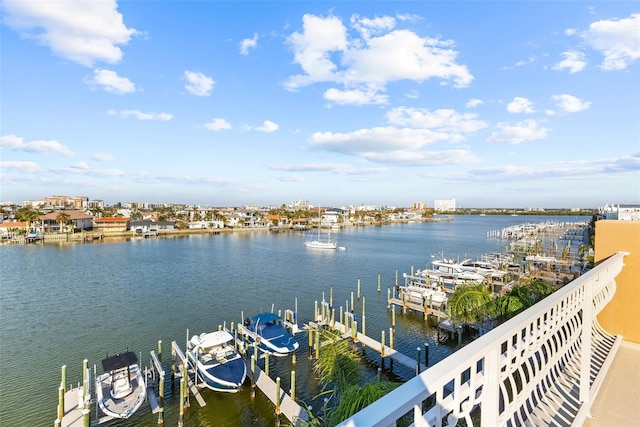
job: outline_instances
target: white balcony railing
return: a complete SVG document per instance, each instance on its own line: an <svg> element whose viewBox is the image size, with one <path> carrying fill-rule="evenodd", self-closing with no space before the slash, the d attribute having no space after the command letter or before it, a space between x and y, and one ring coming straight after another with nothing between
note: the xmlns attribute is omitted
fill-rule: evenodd
<svg viewBox="0 0 640 427"><path fill-rule="evenodd" d="M595 316L611 301L616 289L615 279L623 267L624 252L619 252L599 264L594 268L527 310L492 330L420 374L340 424L344 427L367 426L393 426L402 418L402 425L443 427L459 425L492 427L499 426L515 427L536 425L581 426L622 338L609 335L600 327Z"/></svg>

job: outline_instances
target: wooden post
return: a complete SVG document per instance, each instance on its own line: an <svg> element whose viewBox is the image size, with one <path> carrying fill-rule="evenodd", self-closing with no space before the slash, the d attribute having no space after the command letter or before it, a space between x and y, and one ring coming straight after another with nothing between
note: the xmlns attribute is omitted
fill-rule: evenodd
<svg viewBox="0 0 640 427"><path fill-rule="evenodd" d="M365 311L366 313L365 306L365 298L363 295L362 300L362 334L364 335L366 334L366 330L365 319L366 318Z"/></svg>
<svg viewBox="0 0 640 427"><path fill-rule="evenodd" d="M381 357L384 358L385 356L385 331L382 331L381 334Z"/></svg>
<svg viewBox="0 0 640 427"><path fill-rule="evenodd" d="M269 352L265 352L265 370L264 370L266 375L269 376Z"/></svg>
<svg viewBox="0 0 640 427"><path fill-rule="evenodd" d="M189 390L187 386L187 381L189 377L188 374L188 370L187 361L185 360L183 364L183 373L182 378L183 378L185 382L184 387L184 394L183 394L185 401L185 407L189 407L190 406L189 397Z"/></svg>
<svg viewBox="0 0 640 427"><path fill-rule="evenodd" d="M255 370L256 362L256 356L254 353L251 357L251 394L253 398L255 395L255 374L256 368Z"/></svg>
<svg viewBox="0 0 640 427"><path fill-rule="evenodd" d="M89 383L88 360L84 358L83 363L83 369L82 367L83 373L83 401L88 400L89 400Z"/></svg>
<svg viewBox="0 0 640 427"><path fill-rule="evenodd" d="M280 383L280 377L277 377L276 380L276 406L275 408L276 414L280 414L280 402L281 398L280 393L281 388Z"/></svg>
<svg viewBox="0 0 640 427"><path fill-rule="evenodd" d="M421 348L419 347L417 347L416 362L416 376L420 374L420 364L421 356L420 358Z"/></svg>
<svg viewBox="0 0 640 427"><path fill-rule="evenodd" d="M295 401L296 398L295 393L295 371L291 371L291 382L290 395L292 400Z"/></svg>
<svg viewBox="0 0 640 427"><path fill-rule="evenodd" d="M331 310L331 320L330 327L333 328L334 328L335 324L335 310L333 307Z"/></svg>
<svg viewBox="0 0 640 427"><path fill-rule="evenodd" d="M157 347L158 349L157 354L159 362L162 363L162 340L159 340L158 343Z"/></svg>
<svg viewBox="0 0 640 427"><path fill-rule="evenodd" d="M351 292L351 303L350 308L351 306L351 311L355 310L354 309L354 294L355 293Z"/></svg>
<svg viewBox="0 0 640 427"><path fill-rule="evenodd" d="M61 420L65 414L64 399L65 390L63 386L60 386L58 392L58 414L57 418Z"/></svg>
<svg viewBox="0 0 640 427"><path fill-rule="evenodd" d="M318 321L318 301L316 300L314 304L314 321Z"/></svg>
<svg viewBox="0 0 640 427"><path fill-rule="evenodd" d="M315 337L315 356L317 360L319 358L320 344L320 331L318 330L316 330Z"/></svg>
<svg viewBox="0 0 640 427"><path fill-rule="evenodd" d="M357 280L357 296L358 300L360 300L361 294L360 292L361 288L361 282L359 277Z"/></svg>
<svg viewBox="0 0 640 427"><path fill-rule="evenodd" d="M380 292L381 282L381 275L382 274L378 273L377 278L377 288L378 292Z"/></svg>
<svg viewBox="0 0 640 427"><path fill-rule="evenodd" d="M90 427L91 422L90 417L91 410L87 407L86 407L82 410L83 420L83 427Z"/></svg>
<svg viewBox="0 0 640 427"><path fill-rule="evenodd" d="M182 427L183 425L185 400L184 397L184 392L186 388L185 380L184 375L180 380L180 391L179 410L179 414L178 427Z"/></svg>
<svg viewBox="0 0 640 427"><path fill-rule="evenodd" d="M424 345L425 353L424 355L425 363L424 363L426 368L430 367L429 366L429 344L425 342Z"/></svg>
<svg viewBox="0 0 640 427"><path fill-rule="evenodd" d="M388 288L387 297L387 306L388 310L390 308L391 292L390 288Z"/></svg>
<svg viewBox="0 0 640 427"><path fill-rule="evenodd" d="M398 284L398 271L396 268L395 273L395 285L397 288Z"/></svg>
<svg viewBox="0 0 640 427"><path fill-rule="evenodd" d="M395 308L395 304L392 309L392 327L395 328L396 322L396 317L395 312L396 312Z"/></svg>
<svg viewBox="0 0 640 427"><path fill-rule="evenodd" d="M343 324L343 308L344 307L340 306L340 316L339 323Z"/></svg>
<svg viewBox="0 0 640 427"><path fill-rule="evenodd" d="M330 298L329 303L331 308L333 305L333 288L331 285L330 290Z"/></svg>
<svg viewBox="0 0 640 427"><path fill-rule="evenodd" d="M60 427L61 425L61 421L60 419L56 419L54 422L54 427Z"/></svg>
<svg viewBox="0 0 640 427"><path fill-rule="evenodd" d="M312 359L313 340L313 328L310 324L309 329L309 336L308 340L309 352L309 359Z"/></svg>
<svg viewBox="0 0 640 427"><path fill-rule="evenodd" d="M66 366L67 365L62 365L61 370L61 386L62 386L64 391L66 392L67 371Z"/></svg>
<svg viewBox="0 0 640 427"><path fill-rule="evenodd" d="M390 328L389 331L389 347L393 349L394 349L395 339L394 332L394 328Z"/></svg>

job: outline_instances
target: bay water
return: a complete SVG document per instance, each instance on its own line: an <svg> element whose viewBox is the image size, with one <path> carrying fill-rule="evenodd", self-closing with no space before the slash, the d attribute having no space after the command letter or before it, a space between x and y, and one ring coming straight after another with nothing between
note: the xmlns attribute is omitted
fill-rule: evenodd
<svg viewBox="0 0 640 427"><path fill-rule="evenodd" d="M79 243L8 245L0 246L0 427L52 426L55 419L62 364L67 366L67 383L76 384L81 381L82 360L86 359L100 371L100 362L106 355L129 350L140 353L142 366L149 366L149 354L162 339L163 363L168 373L171 362L171 341L175 341L184 349L187 335L212 331L263 311L297 309L299 325L312 319L315 302L333 295L333 307L345 309L354 293L356 314L361 321L362 301L366 302L366 333L379 341L384 330L388 338L392 312L387 309L387 289L402 281L402 273L425 267L432 255L441 254L451 258L476 258L486 253L503 251L508 242L488 237L486 232L525 222L587 222L587 217L521 216L454 216L452 221L356 227L331 234L346 251L327 251L305 248L303 241L314 237L311 232L237 232L225 234L103 241L99 243ZM272 403L258 391L252 398L248 382L239 393L227 394L201 391L207 405L201 408L193 398L185 415L184 426L272 426L277 423ZM296 335L301 344L295 365L290 358L271 358L271 377L280 376L283 390L289 392L291 370L296 370L296 398L318 410L323 405L319 385L311 372L306 332ZM431 366L455 350L455 344L438 344L435 329L427 325L420 314L396 312L395 348L413 358L417 348L429 342ZM129 420L110 423L121 426L157 426L157 418L145 406ZM178 418L178 400L167 385L165 425L176 425ZM392 373L387 362L384 378L402 382L415 374L396 364ZM374 376L380 363L380 355L368 350L365 360L366 372ZM357 298L357 282L360 281L361 299ZM380 276L381 292L377 291Z"/></svg>

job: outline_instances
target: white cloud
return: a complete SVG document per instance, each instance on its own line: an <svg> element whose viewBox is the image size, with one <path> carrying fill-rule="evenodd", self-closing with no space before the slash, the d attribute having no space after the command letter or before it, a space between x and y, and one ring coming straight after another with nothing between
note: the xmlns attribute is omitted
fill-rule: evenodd
<svg viewBox="0 0 640 427"><path fill-rule="evenodd" d="M498 123L498 130L491 135L487 140L487 142L518 144L526 141L537 140L546 138L549 130L545 128L540 127L538 123L534 120L525 120L516 124Z"/></svg>
<svg viewBox="0 0 640 427"><path fill-rule="evenodd" d="M510 113L531 113L535 112L532 102L526 98L518 97L514 97L513 101L507 105L507 111Z"/></svg>
<svg viewBox="0 0 640 427"><path fill-rule="evenodd" d="M275 122L268 120L263 121L263 125L255 128L256 131L259 131L267 133L271 133L276 131L280 128L279 127Z"/></svg>
<svg viewBox="0 0 640 427"><path fill-rule="evenodd" d="M114 71L102 69L95 69L92 77L85 77L85 83L92 85L100 86L104 90L111 93L120 94L134 93L136 90L135 85L128 79L124 77L121 77Z"/></svg>
<svg viewBox="0 0 640 427"><path fill-rule="evenodd" d="M581 71L585 68L587 64L584 53L576 51L568 51L561 54L564 58L564 59L552 67L555 70L560 70L567 69L570 74L576 73Z"/></svg>
<svg viewBox="0 0 640 427"><path fill-rule="evenodd" d="M232 128L231 124L226 121L225 119L219 118L215 118L210 122L205 124L204 127L209 130L215 130L213 131L223 130L227 130Z"/></svg>
<svg viewBox="0 0 640 427"><path fill-rule="evenodd" d="M48 154L61 155L67 157L73 157L75 154L64 145L54 140L39 140L27 142L24 142L23 138L12 135L7 135L5 136L0 136L0 147L16 151L21 151L39 154Z"/></svg>
<svg viewBox="0 0 640 427"><path fill-rule="evenodd" d="M21 172L28 173L39 173L42 171L38 164L34 162L22 161L0 161L0 167L3 171L14 170Z"/></svg>
<svg viewBox="0 0 640 427"><path fill-rule="evenodd" d="M329 88L324 94L325 99L339 105L357 105L382 104L386 104L388 101L388 95L383 95L373 90L341 90L334 88Z"/></svg>
<svg viewBox="0 0 640 427"><path fill-rule="evenodd" d="M89 166L86 162L80 161L76 163L71 165L70 167L73 169L85 170L89 170Z"/></svg>
<svg viewBox="0 0 640 427"><path fill-rule="evenodd" d="M329 172L342 175L371 175L383 173L388 171L388 169L384 167L370 168L355 168L347 164L333 163L305 163L307 164L284 165L269 165L269 169L290 172ZM299 175L291 175L295 177Z"/></svg>
<svg viewBox="0 0 640 427"><path fill-rule="evenodd" d="M581 36L585 43L593 49L603 54L604 58L601 66L603 70L623 70L640 58L640 20L640 13L632 13L629 18L619 19L603 20L595 22L590 25L588 30L584 31Z"/></svg>
<svg viewBox="0 0 640 427"><path fill-rule="evenodd" d="M109 110L107 114L123 118L127 118L132 116L140 120L158 120L167 121L172 119L173 117L171 114L165 113L147 112L147 113L137 110L123 110L117 111L113 110Z"/></svg>
<svg viewBox="0 0 640 427"><path fill-rule="evenodd" d="M361 18L355 15L351 21L351 34L340 18L333 16L323 17L307 14L303 18L302 31L291 34L287 40L294 54L294 60L302 69L303 73L291 76L285 82L285 89L295 90L304 86L320 82L329 82L344 85L344 91L332 90L325 93L326 98L344 103L354 99L358 102L380 103L381 98L375 94L384 91L388 82L403 80L411 80L418 82L433 78L441 79L443 84L452 84L457 87L469 86L473 78L467 67L456 62L457 52L452 49L454 42L437 38L421 37L411 31L394 28L396 21L391 17Z"/></svg>
<svg viewBox="0 0 640 427"><path fill-rule="evenodd" d="M117 10L116 0L87 1L82 0L29 1L3 1L5 23L26 38L34 39L51 49L55 55L68 59L88 67L99 61L116 64L124 56L119 46L127 44L133 35L139 34L136 30L125 25L122 16Z"/></svg>
<svg viewBox="0 0 640 427"><path fill-rule="evenodd" d="M551 100L555 101L557 107L561 109L565 112L573 113L581 111L590 108L591 102L584 101L574 96L567 94L553 95Z"/></svg>
<svg viewBox="0 0 640 427"><path fill-rule="evenodd" d="M455 134L474 132L487 127L486 123L477 119L477 114L469 113L462 114L450 109L442 109L431 111L427 109L400 107L390 110L387 114L387 118L391 124L416 128L432 129L444 132L449 132ZM460 138L450 138L456 140Z"/></svg>
<svg viewBox="0 0 640 427"><path fill-rule="evenodd" d="M567 162L560 162L549 165L523 166L516 166L508 165L467 171L461 176L450 176L451 179L462 178L467 180L487 182L504 182L510 180L553 179L571 177L592 177L596 175L611 175L640 170L640 154L633 154L616 158L606 158L589 161Z"/></svg>
<svg viewBox="0 0 640 427"><path fill-rule="evenodd" d="M94 160L101 162L110 162L114 161L114 157L108 154L99 152L97 152L93 154L91 158Z"/></svg>
<svg viewBox="0 0 640 427"><path fill-rule="evenodd" d="M466 105L466 108L474 108L484 104L484 103L482 100L474 98L471 99L470 98Z"/></svg>
<svg viewBox="0 0 640 427"><path fill-rule="evenodd" d="M256 48L257 44L258 36L255 32L253 38L249 39L250 38L244 39L242 40L240 44L240 54L244 55L248 55L250 49Z"/></svg>
<svg viewBox="0 0 640 427"><path fill-rule="evenodd" d="M207 76L204 73L189 71L188 70L184 72L184 76L187 82L185 85L185 89L190 93L197 96L209 96L211 91L216 83L212 78Z"/></svg>

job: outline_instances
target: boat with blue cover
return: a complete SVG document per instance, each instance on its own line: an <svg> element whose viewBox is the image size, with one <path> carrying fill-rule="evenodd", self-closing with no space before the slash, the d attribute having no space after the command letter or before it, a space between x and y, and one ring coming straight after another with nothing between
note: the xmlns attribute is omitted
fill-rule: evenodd
<svg viewBox="0 0 640 427"><path fill-rule="evenodd" d="M286 330L281 317L271 312L266 312L255 315L252 319L245 319L244 324L248 336L252 343L257 343L262 352L268 353L277 356L285 356L294 352L298 349L299 344L295 337Z"/></svg>

